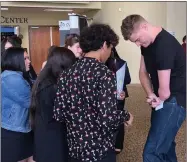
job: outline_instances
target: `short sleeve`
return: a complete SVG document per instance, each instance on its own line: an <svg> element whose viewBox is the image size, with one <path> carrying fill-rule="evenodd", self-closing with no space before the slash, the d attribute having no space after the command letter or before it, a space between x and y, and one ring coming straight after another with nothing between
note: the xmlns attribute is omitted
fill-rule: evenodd
<svg viewBox="0 0 187 162"><path fill-rule="evenodd" d="M172 69L174 68L175 56L176 54L175 49L175 45L172 44L172 43L160 41L156 49L156 56L155 54L156 62L156 66L157 70L163 70Z"/></svg>

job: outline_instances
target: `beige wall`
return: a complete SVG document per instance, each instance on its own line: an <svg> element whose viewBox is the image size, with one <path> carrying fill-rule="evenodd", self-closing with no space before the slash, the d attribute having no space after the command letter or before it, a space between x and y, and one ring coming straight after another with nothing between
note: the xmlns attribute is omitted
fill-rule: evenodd
<svg viewBox="0 0 187 162"><path fill-rule="evenodd" d="M172 31L176 32L175 33L175 36L178 40L181 44L182 43L182 39L185 34L186 36L186 13L187 15L186 10L186 2L167 2L167 30Z"/></svg>
<svg viewBox="0 0 187 162"><path fill-rule="evenodd" d="M58 14L60 13L47 13L49 12L43 13L39 13L41 12L33 13L35 12L29 13L8 12L4 11L6 12L1 12L1 16L11 17L15 17L28 18L28 24L20 23L21 24L13 23L15 24L5 23L0 25L19 25L20 27L20 32L23 36L23 42L22 46L29 49L29 41L28 26L31 25L58 25L58 21L60 20L64 20L68 19L68 15L64 13Z"/></svg>
<svg viewBox="0 0 187 162"><path fill-rule="evenodd" d="M119 35L120 39L119 46L118 44L117 49L121 57L127 61L130 71L132 79L132 83L139 83L138 73L139 67L140 54L140 50L137 46L132 43L123 40L120 29L122 19L127 15L136 13L144 16L147 20L156 25L160 25L168 30L174 31L179 42L181 42L182 38L186 32L186 2L101 2L101 6L102 10L98 11L93 11L84 13L89 17L93 17L95 22L100 22L109 24L115 31ZM5 11L0 14L4 16L24 17L28 17L28 24L5 24L8 25L20 25L20 31L24 37L23 42L23 46L27 48L29 47L28 30L28 25L58 25L58 20L64 20L68 19L67 13L51 13L45 12L47 13L35 12L29 13L7 12ZM96 4L99 6L100 6L100 4Z"/></svg>
<svg viewBox="0 0 187 162"><path fill-rule="evenodd" d="M88 13L88 16L93 16L94 20L94 22L100 22L109 24L119 36L120 38L119 44L117 47L117 49L121 57L127 61L131 75L132 81L132 83L139 83L138 73L139 67L140 54L140 50L135 44L131 43L128 41L124 41L121 34L120 28L122 20L126 16L130 14L139 14L145 17L147 20L156 25L160 25L165 28L166 26L166 3L164 2L114 2L102 2L102 10L96 13L92 12ZM120 7L121 11L118 11Z"/></svg>

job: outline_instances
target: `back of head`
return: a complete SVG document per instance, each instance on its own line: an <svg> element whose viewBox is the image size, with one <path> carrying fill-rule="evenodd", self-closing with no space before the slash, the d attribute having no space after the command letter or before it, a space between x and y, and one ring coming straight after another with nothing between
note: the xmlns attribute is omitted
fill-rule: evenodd
<svg viewBox="0 0 187 162"><path fill-rule="evenodd" d="M12 46L13 47L21 47L22 41L17 35L12 35L14 36L10 36L4 39L1 43L1 55L5 52L6 48L5 47L7 42L9 42Z"/></svg>
<svg viewBox="0 0 187 162"><path fill-rule="evenodd" d="M12 43L14 47L21 47L22 43L22 39L18 36L16 35L13 36L9 38L12 39Z"/></svg>
<svg viewBox="0 0 187 162"><path fill-rule="evenodd" d="M72 51L64 47L55 47L49 54L46 65L46 68L50 68L53 76L56 78L58 77L61 71L67 68L68 68L75 63L76 59L75 56Z"/></svg>
<svg viewBox="0 0 187 162"><path fill-rule="evenodd" d="M100 49L103 45L105 41L107 45L108 46L113 45L115 47L118 43L119 39L115 32L113 31L109 25L101 24L93 24L88 27L86 27L81 31L80 38L80 46L83 52L83 53L87 53L91 51L96 51Z"/></svg>
<svg viewBox="0 0 187 162"><path fill-rule="evenodd" d="M14 36L7 37L7 41L11 43L13 47L21 47L22 43L22 40L16 35L12 35Z"/></svg>
<svg viewBox="0 0 187 162"><path fill-rule="evenodd" d="M71 34L67 35L67 36L65 40L65 47L68 48L68 46L72 47L75 43L79 43L79 35L75 34Z"/></svg>
<svg viewBox="0 0 187 162"><path fill-rule="evenodd" d="M34 84L32 91L31 105L30 108L30 122L33 129L34 127L34 122L35 114L37 106L36 104L37 102L37 93L39 89L39 84L43 87L45 87L42 83L43 80L49 80L53 82L55 84L57 83L57 79L62 71L68 68L74 64L76 60L75 56L72 51L64 47L55 47L49 54L46 65L45 66L38 77L35 83Z"/></svg>
<svg viewBox="0 0 187 162"><path fill-rule="evenodd" d="M34 85L35 89L37 89L38 85L44 80L51 80L55 85L60 74L63 70L68 68L74 64L76 60L75 56L72 51L64 47L56 47L49 53L46 64L42 70L37 78L37 79Z"/></svg>
<svg viewBox="0 0 187 162"><path fill-rule="evenodd" d="M121 27L121 31L123 36L125 40L129 40L129 39L131 35L139 26L142 22L146 22L146 21L142 16L135 14L127 16L125 19L123 19Z"/></svg>
<svg viewBox="0 0 187 162"><path fill-rule="evenodd" d="M56 47L59 47L57 46L53 45L49 47L48 52L48 56L46 57L50 57L49 56L53 51Z"/></svg>
<svg viewBox="0 0 187 162"><path fill-rule="evenodd" d="M24 57L24 52L25 52L23 48L19 47L11 47L7 49L2 57L1 61L1 65L2 71L6 70L17 71L26 72Z"/></svg>

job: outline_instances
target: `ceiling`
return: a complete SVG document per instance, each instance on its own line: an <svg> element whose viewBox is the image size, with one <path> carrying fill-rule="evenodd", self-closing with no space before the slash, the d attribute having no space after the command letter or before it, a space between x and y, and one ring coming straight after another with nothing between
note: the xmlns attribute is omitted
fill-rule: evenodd
<svg viewBox="0 0 187 162"><path fill-rule="evenodd" d="M47 12L43 10L47 8L43 8L37 7L39 8L27 7L8 7L8 10L6 11L2 11L1 9L1 12L39 12L37 13L41 12L39 13L43 12ZM73 13L82 14L88 12L92 10L95 10L93 9L83 9L73 8L67 8L70 9L74 10L72 11ZM53 11L53 13L70 13L68 12L61 12Z"/></svg>

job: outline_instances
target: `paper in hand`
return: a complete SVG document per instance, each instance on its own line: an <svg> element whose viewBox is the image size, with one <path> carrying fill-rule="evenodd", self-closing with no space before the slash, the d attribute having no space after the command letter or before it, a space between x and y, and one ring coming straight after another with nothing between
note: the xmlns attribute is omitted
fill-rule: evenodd
<svg viewBox="0 0 187 162"><path fill-rule="evenodd" d="M156 111L162 109L163 107L163 103L165 102L161 101L160 105L158 105L155 109Z"/></svg>
<svg viewBox="0 0 187 162"><path fill-rule="evenodd" d="M120 97L120 95L119 95L122 90L123 92L124 82L126 67L126 63L116 72L117 86L117 91L119 92L117 96L119 99Z"/></svg>

